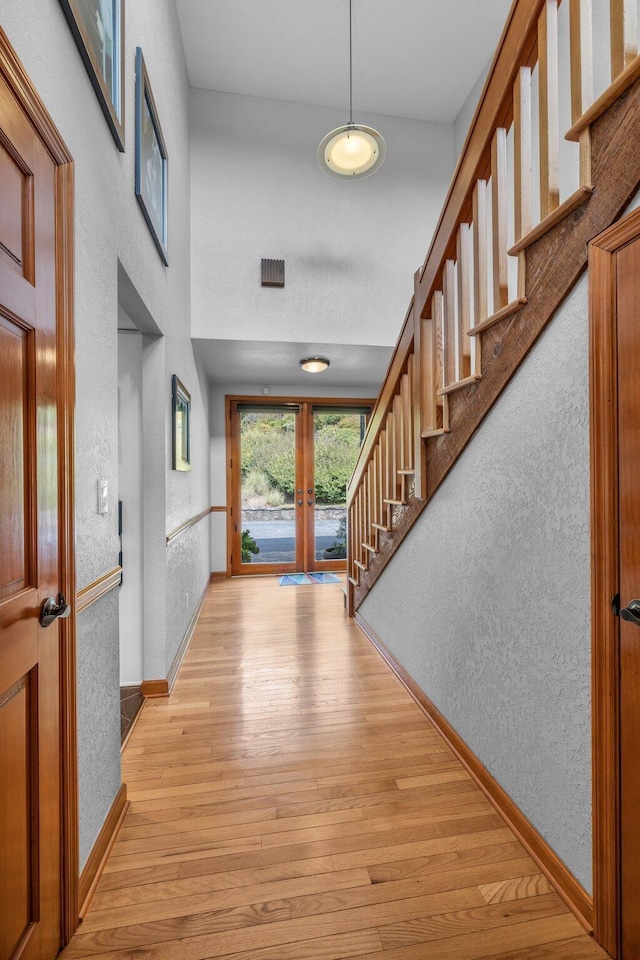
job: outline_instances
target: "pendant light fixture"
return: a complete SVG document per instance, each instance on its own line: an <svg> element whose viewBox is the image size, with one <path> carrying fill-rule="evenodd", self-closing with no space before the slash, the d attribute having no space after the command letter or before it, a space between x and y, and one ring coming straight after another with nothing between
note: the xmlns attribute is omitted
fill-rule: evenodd
<svg viewBox="0 0 640 960"><path fill-rule="evenodd" d="M349 95L349 123L329 132L323 139L318 148L317 157L320 168L328 175L339 180L360 179L369 176L381 166L386 156L386 144L380 133L371 127L353 122L353 114L352 0L349 0L349 74L350 78Z"/></svg>

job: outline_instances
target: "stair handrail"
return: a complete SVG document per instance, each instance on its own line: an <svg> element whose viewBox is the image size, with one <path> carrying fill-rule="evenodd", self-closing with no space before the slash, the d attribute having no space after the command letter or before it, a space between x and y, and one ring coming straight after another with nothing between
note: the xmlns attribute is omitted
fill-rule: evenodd
<svg viewBox="0 0 640 960"><path fill-rule="evenodd" d="M394 394L397 383L412 347L415 315L423 316L442 272L444 261L454 254L457 227L470 218L473 190L478 178L489 174L491 159L491 142L496 129L501 126L508 127L511 121L513 83L520 67L531 66L536 63L538 18L547 0L514 0L491 65L468 133L463 146L427 256L416 276L415 291L407 313L377 402L374 407L355 468L347 488L347 504L351 503L366 468Z"/></svg>

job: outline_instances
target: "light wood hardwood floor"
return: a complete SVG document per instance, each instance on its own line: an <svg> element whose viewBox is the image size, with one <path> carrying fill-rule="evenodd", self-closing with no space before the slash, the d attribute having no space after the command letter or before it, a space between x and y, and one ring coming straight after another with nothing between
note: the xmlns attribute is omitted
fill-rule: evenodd
<svg viewBox="0 0 640 960"><path fill-rule="evenodd" d="M85 919L62 957L119 960L334 960L357 957L361 960L507 960L594 960L607 957L579 924L359 629L344 614L340 585L279 587L275 578L224 581L213 584L171 698L147 702L124 752L123 774L132 804Z"/></svg>

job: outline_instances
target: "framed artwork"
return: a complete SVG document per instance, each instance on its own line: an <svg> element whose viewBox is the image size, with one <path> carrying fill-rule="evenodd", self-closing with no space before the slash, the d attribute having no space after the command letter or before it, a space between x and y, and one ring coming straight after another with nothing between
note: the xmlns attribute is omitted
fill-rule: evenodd
<svg viewBox="0 0 640 960"><path fill-rule="evenodd" d="M191 403L191 398L189 393L176 375L172 375L172 421L173 427L172 432L173 446L172 469L184 471L191 471L190 425Z"/></svg>
<svg viewBox="0 0 640 960"><path fill-rule="evenodd" d="M168 266L167 243L168 238L167 221L168 165L167 153L141 48L136 49L136 107L135 140L136 153L135 160L135 194L163 263Z"/></svg>
<svg viewBox="0 0 640 960"><path fill-rule="evenodd" d="M125 0L59 0L63 9L115 142L120 151L124 152L124 16Z"/></svg>

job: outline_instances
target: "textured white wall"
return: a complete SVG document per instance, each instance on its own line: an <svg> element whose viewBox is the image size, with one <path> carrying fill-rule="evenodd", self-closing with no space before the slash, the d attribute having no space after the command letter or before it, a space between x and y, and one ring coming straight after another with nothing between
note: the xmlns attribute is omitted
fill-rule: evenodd
<svg viewBox="0 0 640 960"><path fill-rule="evenodd" d="M144 678L143 585L143 480L142 457L142 337L137 331L120 332L118 334L118 409L119 445L118 498L123 502L123 581L119 591L119 623L120 681L122 685L140 683Z"/></svg>
<svg viewBox="0 0 640 960"><path fill-rule="evenodd" d="M588 327L587 276L578 284L481 426L359 611L588 891L591 883L590 578L588 395Z"/></svg>
<svg viewBox="0 0 640 960"><path fill-rule="evenodd" d="M205 506L209 489L208 456L201 456L191 476L177 478L170 469L170 377L175 371L194 394L194 419L201 449L209 444L199 433L209 410L203 383L196 370L190 339L190 278L188 82L174 0L140 0L126 5L125 93L126 153L118 153L58 0L0 0L0 21L75 159L76 290L75 295L77 388L76 425L76 543L79 587L88 583L114 567L118 558L117 524L118 450L117 383L118 260L122 265L162 334L162 364L153 398L143 398L145 409L159 415L160 423L145 419L145 431L156 438L154 484L144 492L154 501L145 517L145 536L155 542L155 550L145 551L149 588L145 593L145 620L151 628L155 610L161 623L145 651L145 670L154 678L166 676L169 655L181 640L170 632L181 628L178 622L165 623L166 583L175 583L174 559L164 547L165 532ZM78 618L78 649L81 861L85 859L120 784L119 741L118 595L115 591ZM169 269L162 265L134 195L134 55L138 44L143 50L169 155ZM194 605L208 576L208 524L199 525L197 585L192 588ZM109 515L97 516L97 478L107 478L110 490Z"/></svg>
<svg viewBox="0 0 640 960"><path fill-rule="evenodd" d="M338 182L321 173L316 161L316 148L325 133L347 121L342 112L326 108L193 89L190 104L192 148L192 328L194 337L394 345L413 292L413 273L423 261L453 170L453 126L371 115L359 118L381 130L389 148L384 166L372 177L356 182ZM260 262L262 257L286 260L286 287L276 299L260 286Z"/></svg>
<svg viewBox="0 0 640 960"><path fill-rule="evenodd" d="M208 520L204 519L166 547L167 565L166 600L166 668L164 676L171 666L194 610L210 576L210 528ZM188 364L192 368L187 380L178 374L191 394L192 409L191 438L192 472L169 471L167 489L167 532L210 506L209 417L209 389L206 377L199 362ZM170 428L167 436L170 442L171 434Z"/></svg>

